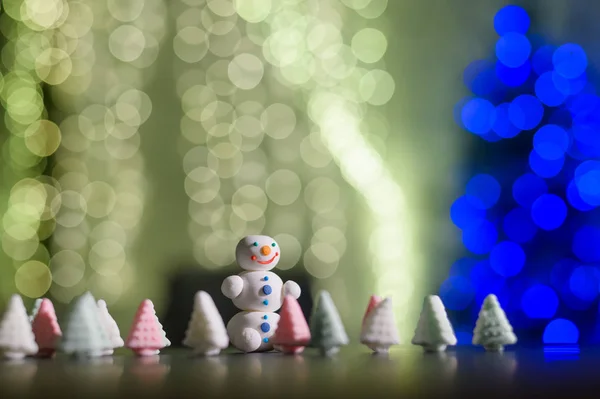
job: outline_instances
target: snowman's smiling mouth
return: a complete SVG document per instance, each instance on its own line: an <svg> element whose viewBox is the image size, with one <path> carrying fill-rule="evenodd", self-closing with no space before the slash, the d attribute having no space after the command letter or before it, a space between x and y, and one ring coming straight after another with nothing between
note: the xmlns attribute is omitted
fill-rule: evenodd
<svg viewBox="0 0 600 399"><path fill-rule="evenodd" d="M266 261L262 261L258 260L256 262L263 265L272 263L274 260L279 254L277 251L274 256L270 259Z"/></svg>

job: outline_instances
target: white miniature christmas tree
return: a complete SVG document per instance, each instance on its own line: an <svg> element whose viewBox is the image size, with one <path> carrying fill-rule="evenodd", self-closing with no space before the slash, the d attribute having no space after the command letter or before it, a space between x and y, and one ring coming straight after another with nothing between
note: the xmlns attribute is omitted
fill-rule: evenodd
<svg viewBox="0 0 600 399"><path fill-rule="evenodd" d="M10 299L6 310L0 323L0 350L2 350L5 357L9 359L21 359L28 355L34 355L38 352L38 348L28 315L22 299L20 295L15 294Z"/></svg>
<svg viewBox="0 0 600 399"><path fill-rule="evenodd" d="M101 319L96 302L91 293L87 292L74 301L65 328L64 327L60 348L64 353L80 356L91 357L102 356L107 349L111 349L112 345L109 339Z"/></svg>
<svg viewBox="0 0 600 399"><path fill-rule="evenodd" d="M422 346L426 352L437 352L444 351L448 345L456 345L457 340L450 322L447 315L444 305L439 296L435 295L430 295L425 298L422 310L412 342L412 344Z"/></svg>
<svg viewBox="0 0 600 399"><path fill-rule="evenodd" d="M41 305L43 298L39 298L35 300L32 310L29 316L30 323L31 323L37 314Z"/></svg>
<svg viewBox="0 0 600 399"><path fill-rule="evenodd" d="M211 296L206 291L198 291L194 298L194 306L191 319L188 326L183 344L194 349L194 353L207 356L213 356L219 354L221 350L226 349L229 345L229 339L225 325L221 316Z"/></svg>
<svg viewBox="0 0 600 399"><path fill-rule="evenodd" d="M361 332L361 342L377 353L388 353L390 346L399 344L399 336L394 316L391 298L387 297L376 305L367 315L364 321Z"/></svg>
<svg viewBox="0 0 600 399"><path fill-rule="evenodd" d="M102 353L105 355L113 355L114 349L119 348L124 346L124 342L120 334L120 331L117 324L110 314L108 310L106 302L103 300L98 300L97 305L100 319L105 329L108 338L111 343L111 348L107 349Z"/></svg>
<svg viewBox="0 0 600 399"><path fill-rule="evenodd" d="M494 352L503 351L505 345L511 345L516 343L517 339L504 311L501 307L497 297L491 293L485 299L481 308L477 322L475 327L472 341L473 345L482 345L487 351Z"/></svg>

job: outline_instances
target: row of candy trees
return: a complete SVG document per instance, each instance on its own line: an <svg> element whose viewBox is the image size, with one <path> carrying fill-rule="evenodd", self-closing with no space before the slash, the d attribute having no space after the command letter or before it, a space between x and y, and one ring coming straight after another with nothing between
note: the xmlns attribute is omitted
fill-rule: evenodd
<svg viewBox="0 0 600 399"><path fill-rule="evenodd" d="M13 295L0 323L0 347L6 358L17 359L28 355L51 357L58 350L71 355L91 357L112 355L115 348L125 346L139 356L157 355L160 350L170 345L151 301L147 299L140 304L127 339L123 341L117 324L111 316L103 299L96 302L91 293L86 293L74 301L63 329L59 325L52 302L48 298L38 299L29 317L20 295ZM280 318L273 340L276 349L284 353L293 354L301 353L306 346L317 347L322 355L333 355L343 346L348 344L349 340L335 305L329 293L322 291L317 296L309 326L296 299L291 296L285 296L280 313ZM210 295L200 290L194 297L194 307L183 344L194 349L195 354L208 356L216 355L229 346L229 339L224 322ZM372 296L363 319L360 341L376 353L387 353L391 346L400 344L391 299ZM437 295L426 296L412 343L423 347L427 351L444 351L447 346L456 344L456 338L442 301ZM490 351L501 351L504 345L514 344L516 339L509 322L496 297L490 294L484 301L475 330L473 343L481 345Z"/></svg>

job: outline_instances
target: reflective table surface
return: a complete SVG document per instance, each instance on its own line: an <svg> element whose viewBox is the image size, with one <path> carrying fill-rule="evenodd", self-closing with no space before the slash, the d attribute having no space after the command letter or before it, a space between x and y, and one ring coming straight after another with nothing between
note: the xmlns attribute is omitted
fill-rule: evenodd
<svg viewBox="0 0 600 399"><path fill-rule="evenodd" d="M190 351L183 349L167 349L159 356L144 358L133 357L127 351L117 352L113 357L79 360L62 355L52 359L30 359L0 362L0 398L63 397L67 398L116 397L194 397L286 398L319 397L395 398L461 397L530 397L600 398L600 350L571 348L520 348L502 353L486 353L478 348L461 347L438 354L425 354L417 347L400 347L392 349L388 356L373 355L364 347L353 346L343 348L339 354L330 358L321 358L315 350L308 349L301 356L289 356L278 353L242 354L227 350L219 356L210 358L192 357Z"/></svg>

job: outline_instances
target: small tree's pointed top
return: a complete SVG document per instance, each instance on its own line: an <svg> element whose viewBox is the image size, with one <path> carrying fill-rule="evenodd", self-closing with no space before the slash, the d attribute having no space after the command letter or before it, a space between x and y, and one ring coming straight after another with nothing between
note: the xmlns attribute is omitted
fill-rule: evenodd
<svg viewBox="0 0 600 399"><path fill-rule="evenodd" d="M331 300L331 296L329 292L324 290L320 290L317 294L317 300Z"/></svg>
<svg viewBox="0 0 600 399"><path fill-rule="evenodd" d="M297 310L298 308L301 312L303 310L302 309L299 304L297 299L290 295L286 295L283 299L283 303L281 305L281 309L292 309Z"/></svg>
<svg viewBox="0 0 600 399"><path fill-rule="evenodd" d="M200 290L202 291L198 291L195 295L195 302L198 303L205 303L208 301L213 301L211 296L206 291Z"/></svg>
<svg viewBox="0 0 600 399"><path fill-rule="evenodd" d="M377 311L381 311L383 310L387 312L389 310L390 312L393 306L391 297L386 297L378 303L372 311L373 312Z"/></svg>
<svg viewBox="0 0 600 399"><path fill-rule="evenodd" d="M497 306L499 305L499 302L497 296L493 294L490 294L484 298L483 306L487 308Z"/></svg>
<svg viewBox="0 0 600 399"><path fill-rule="evenodd" d="M329 308L333 306L335 306L332 298L329 292L324 290L320 290L322 291L319 291L316 297L315 304L315 309L320 308Z"/></svg>
<svg viewBox="0 0 600 399"><path fill-rule="evenodd" d="M54 307L51 301L47 298L43 298L40 304L39 308L38 313L49 313L47 312L55 313Z"/></svg>
<svg viewBox="0 0 600 399"><path fill-rule="evenodd" d="M208 313L218 312L216 305L211 295L204 291L199 291L195 294L194 303L194 311L200 311Z"/></svg>
<svg viewBox="0 0 600 399"><path fill-rule="evenodd" d="M445 309L445 307L440 297L436 295L429 295L425 298L425 302L427 305L428 303L431 308L438 310L439 309Z"/></svg>
<svg viewBox="0 0 600 399"><path fill-rule="evenodd" d="M154 307L153 302L149 299L145 299L141 302L140 307L141 308L149 308L154 309Z"/></svg>
<svg viewBox="0 0 600 399"><path fill-rule="evenodd" d="M392 299L391 297L387 297L380 301L380 302L377 306L377 307L392 306Z"/></svg>
<svg viewBox="0 0 600 399"><path fill-rule="evenodd" d="M372 295L369 300L369 302L367 308L363 317L363 323L364 323L368 315L382 300L382 298L376 295Z"/></svg>
<svg viewBox="0 0 600 399"><path fill-rule="evenodd" d="M13 294L10 298L9 303L9 307L12 306L19 306L19 305L24 307L24 304L22 298L19 294Z"/></svg>
<svg viewBox="0 0 600 399"><path fill-rule="evenodd" d="M90 298L94 300L95 303L95 299L94 297L90 291L86 291L81 297L87 299L85 300L89 300Z"/></svg>

